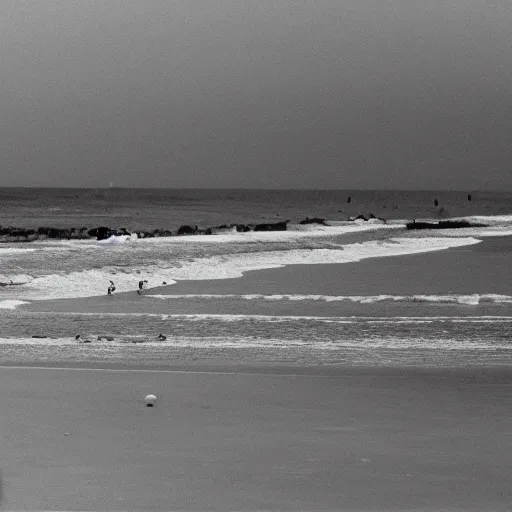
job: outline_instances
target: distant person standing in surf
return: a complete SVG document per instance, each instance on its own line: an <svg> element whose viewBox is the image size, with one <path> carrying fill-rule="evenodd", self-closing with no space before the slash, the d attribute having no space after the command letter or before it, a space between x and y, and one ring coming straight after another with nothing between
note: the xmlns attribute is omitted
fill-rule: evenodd
<svg viewBox="0 0 512 512"><path fill-rule="evenodd" d="M149 283L148 282L147 280L140 280L138 284L139 289L137 291L138 294L141 295L144 288L145 283Z"/></svg>
<svg viewBox="0 0 512 512"><path fill-rule="evenodd" d="M107 291L109 296L110 295L116 290L116 288L114 282L111 280L110 279L110 284Z"/></svg>

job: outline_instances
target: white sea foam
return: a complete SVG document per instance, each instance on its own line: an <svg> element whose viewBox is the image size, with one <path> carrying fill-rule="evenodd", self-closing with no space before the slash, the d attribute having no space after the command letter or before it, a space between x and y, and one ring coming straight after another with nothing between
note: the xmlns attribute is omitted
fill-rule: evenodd
<svg viewBox="0 0 512 512"><path fill-rule="evenodd" d="M260 348L276 349L305 348L309 350L319 350L328 351L350 349L361 351L377 349L396 350L409 350L414 349L443 351L474 350L512 352L512 346L505 343L497 344L480 339L468 340L448 337L442 338L436 338L421 336L410 337L362 336L356 339L341 337L337 339L317 339L313 341L306 339L258 338L250 336L168 336L164 342L143 335L129 336L117 335L113 341L98 340L96 335L89 335L91 343L86 345L88 351L97 351L104 352L105 357L114 357L128 345L137 347L144 351L151 347L170 345L176 348ZM0 338L0 346L38 346L42 347L51 346L79 346L80 342L71 337L61 338L24 338L14 337L12 338Z"/></svg>
<svg viewBox="0 0 512 512"><path fill-rule="evenodd" d="M0 303L0 309L10 309L12 310L19 306L23 304L27 304L29 302L17 300L1 300Z"/></svg>
<svg viewBox="0 0 512 512"><path fill-rule="evenodd" d="M233 294L152 294L146 296L153 298L164 300L197 299L206 300L214 300L225 299L275 301L309 301L332 302L349 302L365 304L369 304L381 302L415 302L478 305L482 303L491 303L495 304L512 303L512 296L495 294L466 294L458 295L454 294L444 295L386 295L364 296L342 296L320 295L294 294L274 294L270 295L258 294L245 294L241 295Z"/></svg>
<svg viewBox="0 0 512 512"><path fill-rule="evenodd" d="M122 244L133 241L134 239L136 240L135 236L133 239L130 235L123 235L117 236L113 235L106 239L98 241L97 242L98 245L113 245Z"/></svg>
<svg viewBox="0 0 512 512"><path fill-rule="evenodd" d="M0 248L0 258L3 256L15 254L21 254L29 252L32 252L36 250L35 248L30 248L28 247L24 248L20 248L6 247L4 248Z"/></svg>
<svg viewBox="0 0 512 512"><path fill-rule="evenodd" d="M20 274L10 275L8 276L0 274L0 283L4 285L17 285L26 283L32 280L32 276L31 276L24 274Z"/></svg>
<svg viewBox="0 0 512 512"><path fill-rule="evenodd" d="M209 235L199 235L149 238L139 238L139 242L150 243L184 244L193 243L243 243L266 242L285 242L304 238L327 237L338 236L353 233L360 233L384 229L389 230L404 228L406 223L379 224L365 223L361 224L354 222L341 222L333 226L313 225L289 225L287 231L263 231L233 232Z"/></svg>
<svg viewBox="0 0 512 512"><path fill-rule="evenodd" d="M457 219L464 219L472 222L490 224L503 224L512 223L512 215L508 214L506 215L491 215L493 216L477 215L464 217L460 217Z"/></svg>
<svg viewBox="0 0 512 512"><path fill-rule="evenodd" d="M439 236L460 237L487 237L512 236L512 215L499 215L491 216L475 215L477 216L457 217L442 220L459 221L466 221L475 224L486 224L486 227L471 227L460 229L444 229L439 232ZM439 221L439 219L421 219L426 221L435 222Z"/></svg>
<svg viewBox="0 0 512 512"><path fill-rule="evenodd" d="M499 315L457 316L389 316L382 317L376 316L320 316L286 315L238 314L196 313L185 314L181 313L171 314L166 314L143 312L70 312L56 311L52 312L33 312L29 314L44 316L50 314L62 316L105 318L157 318L163 320L184 320L198 322L213 320L226 323L238 323L246 320L267 323L274 323L291 322L295 324L299 322L342 323L412 323L434 322L447 323L458 323L462 322L475 323L512 323L512 316Z"/></svg>
<svg viewBox="0 0 512 512"><path fill-rule="evenodd" d="M47 337L43 338L21 337L14 337L10 338L0 338L0 346L11 345L25 345L48 346L58 345L57 346L76 344L79 343L73 338L57 338Z"/></svg>
<svg viewBox="0 0 512 512"><path fill-rule="evenodd" d="M149 288L162 285L162 283L172 284L178 280L201 280L237 278L247 271L280 267L288 265L301 264L349 263L368 258L403 255L441 250L453 247L477 244L479 240L472 238L454 238L439 237L435 238L399 238L344 245L334 249L298 249L279 251L265 251L230 254L169 263L165 261L143 267L103 268L72 272L65 274L53 274L31 279L25 285L17 287L15 299L25 300L82 297L106 294L106 286L111 278L115 281L117 293L136 290L141 275L147 276Z"/></svg>
<svg viewBox="0 0 512 512"><path fill-rule="evenodd" d="M484 230L474 234L477 236L484 237L512 236L512 229L504 228L497 228L493 230Z"/></svg>
<svg viewBox="0 0 512 512"><path fill-rule="evenodd" d="M478 228L450 229L444 229L439 233L441 236L456 237L471 237L486 238L491 237L512 236L512 229L508 226L491 226L486 228L482 227Z"/></svg>

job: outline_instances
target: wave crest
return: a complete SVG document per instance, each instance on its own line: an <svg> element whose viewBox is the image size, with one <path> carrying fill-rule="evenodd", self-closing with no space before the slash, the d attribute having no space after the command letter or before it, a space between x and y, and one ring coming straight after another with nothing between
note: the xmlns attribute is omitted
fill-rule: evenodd
<svg viewBox="0 0 512 512"><path fill-rule="evenodd" d="M464 294L458 295L454 294L444 295L389 295L359 296L302 295L300 294L274 294L270 295L260 294L181 294L171 295L154 294L147 297L164 300L196 299L211 300L229 299L246 300L281 301L309 301L332 302L348 302L366 304L370 304L384 302L408 302L450 304L473 305L478 305L483 303L496 304L512 303L512 296L496 294Z"/></svg>

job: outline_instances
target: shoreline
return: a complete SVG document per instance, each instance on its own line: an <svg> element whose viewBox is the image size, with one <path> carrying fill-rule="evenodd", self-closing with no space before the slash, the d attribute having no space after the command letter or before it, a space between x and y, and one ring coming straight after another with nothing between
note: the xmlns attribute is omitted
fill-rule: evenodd
<svg viewBox="0 0 512 512"><path fill-rule="evenodd" d="M380 308L384 316L395 314L405 308L406 314L415 315L427 311L436 316L447 305L426 304L419 308L417 304L357 304L342 302L321 303L306 300L304 304L292 301L236 300L236 296L253 295L317 295L321 296L434 295L495 294L512 296L512 280L508 277L512 266L512 237L486 237L477 244L423 253L369 258L349 263L292 265L276 268L245 271L241 277L213 280L179 280L175 284L149 288L141 297L134 292L119 292L109 297L105 296L37 301L19 306L16 310L31 312L49 312L181 314L248 314L284 315L291 313L299 315L342 316L376 316ZM466 315L478 310L483 315L495 310L504 315L512 314L512 304L488 305L448 304L451 313ZM213 300L201 299L201 295L228 295L232 300L222 301L219 296ZM170 302L150 297L154 295L167 295Z"/></svg>
<svg viewBox="0 0 512 512"><path fill-rule="evenodd" d="M393 365L377 366L368 364L343 366L338 364L301 366L296 364L266 363L257 362L239 365L231 362L222 364L208 363L173 365L175 364L165 364L146 366L138 364L129 365L125 363L84 361L78 362L47 361L42 364L31 362L0 362L0 372L4 370L24 370L64 372L68 371L91 372L149 374L206 375L235 375L286 377L308 377L334 379L348 377L361 376L385 378L402 378L406 379L410 376L429 376L463 378L480 378L485 377L502 378L506 381L512 379L512 364L451 366L435 366Z"/></svg>
<svg viewBox="0 0 512 512"><path fill-rule="evenodd" d="M512 350L507 344L490 342L483 346L451 346L442 342L429 346L404 344L397 346L362 341L338 346L318 346L314 343L292 343L288 346L278 343L271 343L264 346L251 345L249 337L246 345L238 339L238 346L209 344L208 339L198 338L193 345L175 343L172 339L165 343L99 343L81 344L70 337L68 343L55 345L44 341L27 344L3 340L0 365L13 366L29 366L95 368L179 372L193 371L211 373L278 373L323 374L336 375L352 371L388 371L393 372L411 369L419 371L475 371L491 369L507 371L512 368ZM510 330L510 323L504 326Z"/></svg>
<svg viewBox="0 0 512 512"><path fill-rule="evenodd" d="M465 368L512 367L512 350L507 350L506 333L512 334L512 303L444 304L412 301L398 302L353 303L344 301L243 299L244 294L305 293L377 295L386 291L407 295L422 290L426 293L498 292L512 297L512 283L509 278L512 261L512 239L508 237L484 239L480 244L427 253L366 259L355 263L316 265L292 265L280 268L245 272L240 278L218 280L186 281L145 292L168 294L169 300L137 295L136 291L109 296L43 301L22 306L14 311L3 311L5 330L12 337L28 338L35 334L47 335L51 338L69 338L69 343L10 343L7 338L2 345L1 364L106 365L183 370L263 372L337 373L351 367L428 368ZM436 347L437 337L422 340L421 321L408 327L380 328L379 324L344 326L344 320L330 328L313 323L325 317L346 318L395 319L397 326L406 318L448 318L446 327L438 323L429 327L441 340ZM384 332L407 340L397 344L373 343ZM186 293L231 295L227 298L187 298ZM265 319L272 316L281 319L289 315L283 330ZM94 337L91 344L80 344L73 339L76 334ZM98 335L119 338L114 344L95 342ZM160 332L169 337L166 343L143 343L155 339ZM321 331L322 347L307 337ZM359 341L361 328L367 333L368 341ZM493 330L484 323L493 317L496 324ZM250 344L253 335L263 343ZM483 342L478 344L478 333L483 333ZM496 346L489 336L490 332L496 336ZM469 334L467 347L464 341L464 332ZM470 323L452 323L453 318ZM141 342L128 339L139 336ZM329 346L329 340L339 344ZM229 323L243 320L244 324ZM446 337L446 348L441 342Z"/></svg>

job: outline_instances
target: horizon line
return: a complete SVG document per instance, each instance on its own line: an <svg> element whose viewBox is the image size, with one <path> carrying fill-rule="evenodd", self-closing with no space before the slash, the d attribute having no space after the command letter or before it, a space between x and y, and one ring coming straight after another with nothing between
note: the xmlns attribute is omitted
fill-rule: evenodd
<svg viewBox="0 0 512 512"><path fill-rule="evenodd" d="M232 191L236 190L241 191L263 191L304 192L310 191L315 192L319 191L324 192L350 192L354 191L375 192L450 192L470 193L481 192L506 193L512 193L512 189L508 190L498 189L457 189L453 188L439 189L417 188L419 189L407 188L256 188L234 187L156 187L120 186L59 186L37 185L7 185L0 186L0 190L5 189L49 189L72 190L171 190L201 190L218 191L227 190Z"/></svg>

